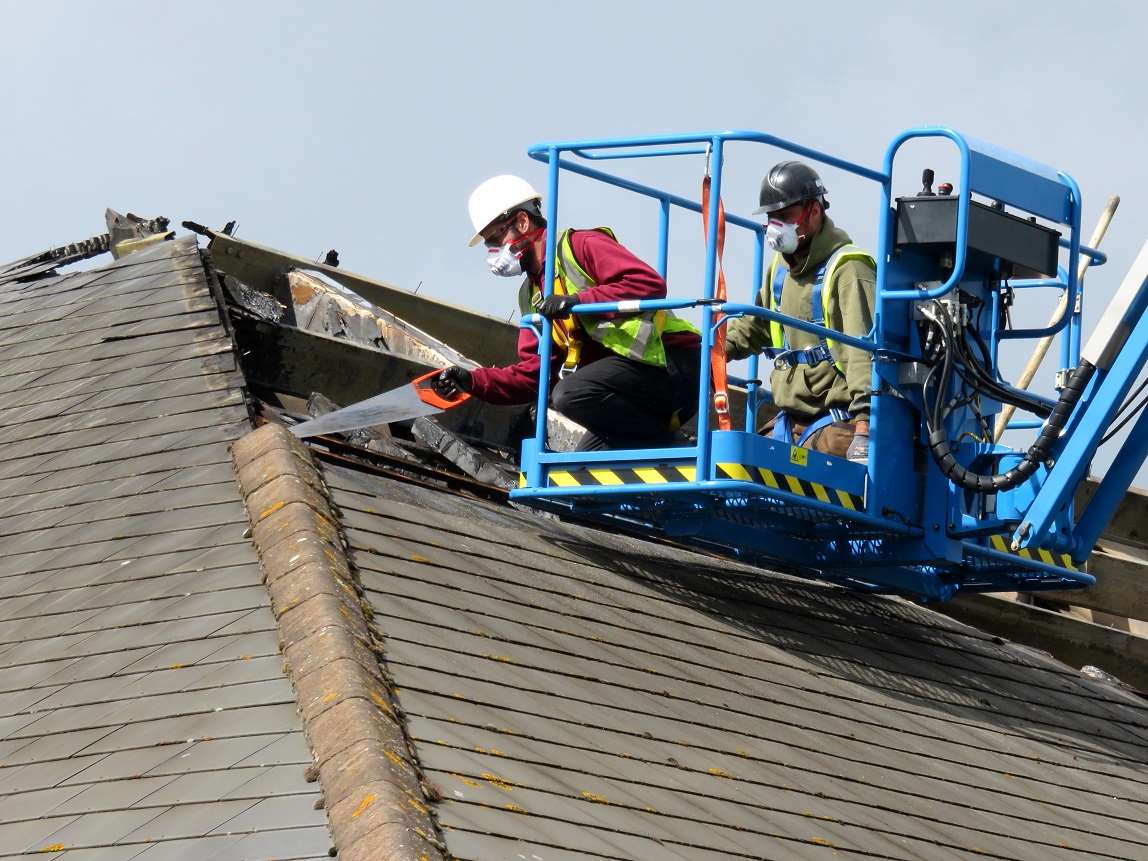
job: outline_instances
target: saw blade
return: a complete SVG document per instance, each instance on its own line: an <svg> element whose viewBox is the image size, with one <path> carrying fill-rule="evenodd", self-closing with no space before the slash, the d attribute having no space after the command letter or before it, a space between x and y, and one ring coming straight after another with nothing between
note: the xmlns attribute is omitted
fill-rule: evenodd
<svg viewBox="0 0 1148 861"><path fill-rule="evenodd" d="M290 431L300 439L323 434L349 431L417 418L434 414L443 411L440 407L424 402L411 384L406 384L400 387L290 427Z"/></svg>

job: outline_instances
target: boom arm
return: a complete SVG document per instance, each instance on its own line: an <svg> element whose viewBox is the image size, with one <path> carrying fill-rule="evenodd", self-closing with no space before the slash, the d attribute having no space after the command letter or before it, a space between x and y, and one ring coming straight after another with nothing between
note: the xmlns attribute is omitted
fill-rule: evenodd
<svg viewBox="0 0 1148 861"><path fill-rule="evenodd" d="M1013 537L1013 546L1019 548L1038 543L1070 501L1102 439L1148 358L1148 242L1145 243L1082 353L1082 364L1095 367L1095 381L1079 401L1068 432L1062 438L1054 464ZM1141 416L1075 529L1074 559L1081 560L1087 557L1148 453L1148 420Z"/></svg>

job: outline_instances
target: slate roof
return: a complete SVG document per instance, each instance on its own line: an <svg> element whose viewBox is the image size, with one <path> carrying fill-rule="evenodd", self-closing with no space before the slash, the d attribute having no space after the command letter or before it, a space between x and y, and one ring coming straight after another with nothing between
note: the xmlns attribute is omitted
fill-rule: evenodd
<svg viewBox="0 0 1148 861"><path fill-rule="evenodd" d="M870 597L634 539L591 530L325 463L322 469L385 644L386 660L424 772L443 797L436 810L449 849L460 859L715 859L723 858L1039 859L1148 858L1148 708L1143 701L1050 659L902 601Z"/></svg>
<svg viewBox="0 0 1148 861"><path fill-rule="evenodd" d="M293 480L308 470L305 450L271 452L295 497L274 502L270 472L242 500L228 447L253 427L233 341L220 316L216 276L191 238L159 243L99 269L60 275L57 266L118 247L105 236L0 269L0 859L58 857L76 860L326 858L333 830L347 859L373 858L371 833L409 861L444 837L449 854L463 861L632 859L1148 859L1148 706L1136 695L927 610L528 513L450 490L479 487L432 469L388 471L385 458L347 446L313 445L325 483ZM337 673L302 646L308 636L348 648ZM384 713L396 729L393 749L365 750L364 726L382 726ZM411 779L403 792L352 780L393 766ZM360 627L306 627L301 621L324 607ZM316 784L305 782L312 754L331 807L329 830ZM309 555L296 550L298 523L313 532ZM349 576L325 586L309 565ZM294 692L279 652L293 647ZM427 798L438 825L407 841L428 815ZM351 685L348 660L369 672Z"/></svg>
<svg viewBox="0 0 1148 861"><path fill-rule="evenodd" d="M0 270L0 718L0 858L57 857L74 861L327 857L330 838L323 811L314 809L318 787L303 780L310 758L277 646L277 636L226 447L251 427L231 346L194 237L167 242L87 272L57 275L49 262Z"/></svg>

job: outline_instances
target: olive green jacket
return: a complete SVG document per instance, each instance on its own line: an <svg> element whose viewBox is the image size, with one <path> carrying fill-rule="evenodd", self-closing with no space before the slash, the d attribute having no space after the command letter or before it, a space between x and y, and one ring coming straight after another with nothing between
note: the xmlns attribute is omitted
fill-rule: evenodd
<svg viewBox="0 0 1148 861"><path fill-rule="evenodd" d="M830 361L813 366L803 364L772 371L771 386L774 403L800 421L813 418L832 408L847 409L855 418L868 420L872 370L871 353L836 343L831 347L834 358L844 369L843 374ZM875 272L864 261L848 260L841 263L827 296L826 326L859 337L866 337L872 328L875 302ZM850 237L826 216L821 231L813 238L806 256L786 258L790 268L782 289L781 312L803 320L812 320L811 298L817 270L836 249L851 242ZM770 347L769 321L762 318L742 317L729 321L725 347L728 359L742 359ZM785 331L791 348L799 349L816 345L820 340L817 336L786 326ZM765 292L771 287L766 283L755 304L767 306Z"/></svg>

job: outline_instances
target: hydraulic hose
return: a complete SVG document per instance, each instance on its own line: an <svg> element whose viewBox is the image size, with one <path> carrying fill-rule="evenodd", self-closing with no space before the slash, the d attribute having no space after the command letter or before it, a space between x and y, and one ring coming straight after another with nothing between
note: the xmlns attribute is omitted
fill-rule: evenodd
<svg viewBox="0 0 1148 861"><path fill-rule="evenodd" d="M942 473L960 487L982 493L995 492L1012 489L1027 480L1048 457L1053 445L1059 436L1095 371L1095 367L1083 359L1079 366L1074 370L1036 440L1016 466L1001 474L981 474L970 471L957 462L952 453L949 439L941 421L938 426L930 429L929 444L931 452Z"/></svg>

